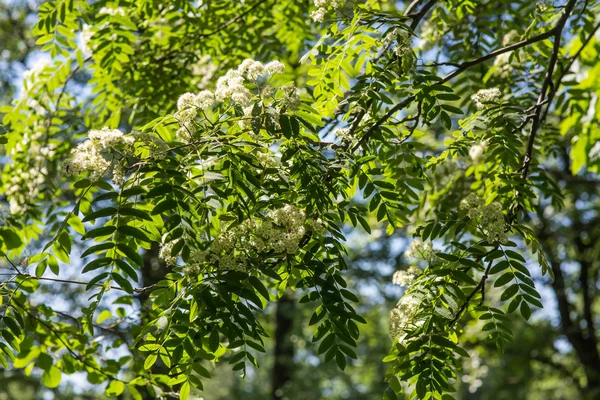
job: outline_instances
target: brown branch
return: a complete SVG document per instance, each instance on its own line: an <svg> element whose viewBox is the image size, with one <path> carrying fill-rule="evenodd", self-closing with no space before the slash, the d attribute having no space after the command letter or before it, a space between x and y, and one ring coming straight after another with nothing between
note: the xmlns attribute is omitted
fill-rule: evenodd
<svg viewBox="0 0 600 400"><path fill-rule="evenodd" d="M477 293L477 292L481 291L482 297L480 304L481 305L483 304L485 292L485 284L488 278L490 269L491 269L493 260L490 260L484 274L477 285L467 296L465 301L456 313L455 317L450 321L449 326L454 325L460 318L463 313L467 308L473 298Z"/></svg>
<svg viewBox="0 0 600 400"><path fill-rule="evenodd" d="M560 51L560 45L563 29L575 5L576 0L569 0L565 7L562 15L555 26L551 31L554 38L554 44L552 53L548 65L545 78L543 82L538 98L537 105L532 122L531 131L521 169L522 171L521 176L524 180L527 177L531 161L536 134L542 122L542 104L545 102L548 89L551 85L551 94L548 98L553 97L557 88L553 83L553 74L558 58ZM550 107L549 103L546 107Z"/></svg>
<svg viewBox="0 0 600 400"><path fill-rule="evenodd" d="M472 67L478 65L494 58L502 54L519 49L532 44L546 39L561 33L565 23L561 20L568 18L568 14L566 12L556 26L548 31L541 34L514 44L503 47L478 58L459 64L458 68L437 82L437 84L442 84L446 83ZM370 138L374 131L378 128L394 114L398 111L408 106L417 97L413 94L400 103L393 107L372 126L352 149L352 152L356 150ZM356 118L362 119L362 115ZM569 0L574 3L576 0ZM537 109L541 109L538 105Z"/></svg>
<svg viewBox="0 0 600 400"><path fill-rule="evenodd" d="M421 20L427 13L433 7L437 0L431 0L427 3L417 12L413 14L412 9L417 6L415 5L420 2L420 0L416 0L411 4L410 4L405 13L408 17L412 19L411 25L410 26L412 30L416 29Z"/></svg>
<svg viewBox="0 0 600 400"><path fill-rule="evenodd" d="M26 273L22 273L17 270L18 274L9 274L14 277L18 276L27 279L32 279L40 281L48 281L60 283L82 285L88 286L89 282L80 281L65 279L45 277L37 277ZM144 293L155 289L157 285L149 285L149 286L138 288L134 288L133 291L138 294ZM107 289L110 290L118 290L125 291L123 288L116 286L108 286ZM98 287L103 287L104 285L100 283L96 283L92 285ZM1 275L9 275L7 274L0 274ZM11 261L12 266L13 265Z"/></svg>
<svg viewBox="0 0 600 400"><path fill-rule="evenodd" d="M233 24L242 20L246 16L263 4L264 4L273 0L259 0L240 14L220 25L220 26L213 30L205 33L201 33L198 37L194 38L188 38L182 42L182 47L185 47L192 40L203 40L209 37L219 33L227 28ZM164 54L162 57L161 57L156 60L157 62L161 62L172 57L174 55L180 53L180 49L174 49Z"/></svg>
<svg viewBox="0 0 600 400"><path fill-rule="evenodd" d="M600 21L594 27L590 33L584 41L581 46L578 50L573 56L569 58L569 62L565 67L561 67L561 73L557 80L553 85L554 90L550 92L547 101L550 105L561 85L564 78L569 72L571 68L574 63L580 56L582 52L589 43L596 33L600 28ZM549 106L545 108L545 109L541 119L542 122L546 120L547 115L551 107Z"/></svg>

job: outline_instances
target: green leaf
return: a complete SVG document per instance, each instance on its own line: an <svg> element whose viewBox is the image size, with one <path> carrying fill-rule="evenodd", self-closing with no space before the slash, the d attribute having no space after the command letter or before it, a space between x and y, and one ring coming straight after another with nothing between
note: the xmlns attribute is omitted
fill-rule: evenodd
<svg viewBox="0 0 600 400"><path fill-rule="evenodd" d="M98 237L111 235L112 233L116 231L116 227L114 226L105 226L103 227L97 228L90 231L85 234L83 238L86 239L94 238Z"/></svg>
<svg viewBox="0 0 600 400"><path fill-rule="evenodd" d="M116 243L110 242L107 242L96 245L90 247L82 253L81 258L83 258L89 255L93 254L97 252L106 250L114 248L115 244Z"/></svg>
<svg viewBox="0 0 600 400"><path fill-rule="evenodd" d="M94 220L100 218L112 216L116 214L117 213L117 209L113 207L106 207L108 208L101 209L91 213L85 216L82 220L82 222L86 222Z"/></svg>
<svg viewBox="0 0 600 400"><path fill-rule="evenodd" d="M526 301L523 301L521 302L520 311L523 317L528 321L531 316L531 309L527 303Z"/></svg>
<svg viewBox="0 0 600 400"><path fill-rule="evenodd" d="M340 351L337 351L335 356L336 360L336 363L338 366L342 371L345 370L346 364L346 357L344 353Z"/></svg>
<svg viewBox="0 0 600 400"><path fill-rule="evenodd" d="M309 326L317 323L323 319L325 317L326 313L325 308L324 310L323 306L319 306L316 310L311 317L309 322Z"/></svg>
<svg viewBox="0 0 600 400"><path fill-rule="evenodd" d="M130 259L131 261L135 262L138 266L142 267L144 266L144 262L142 256L134 249L121 242L120 242L118 243L117 244L117 249Z"/></svg>
<svg viewBox="0 0 600 400"><path fill-rule="evenodd" d="M180 400L187 400L191 390L189 381L186 381L181 387L179 395Z"/></svg>
<svg viewBox="0 0 600 400"><path fill-rule="evenodd" d="M153 221L147 211L130 207L121 207L123 208L119 208L119 214L125 216L129 216L134 217L141 220L152 221Z"/></svg>
<svg viewBox="0 0 600 400"><path fill-rule="evenodd" d="M497 279L494 285L494 287L497 287L502 286L511 281L514 277L513 273L512 272L508 272L504 274Z"/></svg>
<svg viewBox="0 0 600 400"><path fill-rule="evenodd" d="M150 353L146 358L144 364L144 369L146 370L150 370L150 369L154 364L156 361L158 357L159 356L155 353Z"/></svg>
<svg viewBox="0 0 600 400"><path fill-rule="evenodd" d="M146 234L142 230L138 228L125 225L120 227L119 226L118 231L126 236L131 237L147 242L151 242L151 241Z"/></svg>
<svg viewBox="0 0 600 400"><path fill-rule="evenodd" d="M8 250L20 247L22 243L21 239L18 234L11 229L6 228L2 228L1 230L0 228L0 235L4 241Z"/></svg>
<svg viewBox="0 0 600 400"><path fill-rule="evenodd" d="M108 396L120 396L123 392L125 388L125 384L123 382L116 380L111 380L107 387L104 393Z"/></svg>
<svg viewBox="0 0 600 400"><path fill-rule="evenodd" d="M61 372L56 366L52 366L42 374L42 382L45 387L52 389L58 387L61 381Z"/></svg>
<svg viewBox="0 0 600 400"><path fill-rule="evenodd" d="M518 284L514 284L511 286L502 293L501 297L501 301L505 301L511 298L517 293L519 289L519 285Z"/></svg>

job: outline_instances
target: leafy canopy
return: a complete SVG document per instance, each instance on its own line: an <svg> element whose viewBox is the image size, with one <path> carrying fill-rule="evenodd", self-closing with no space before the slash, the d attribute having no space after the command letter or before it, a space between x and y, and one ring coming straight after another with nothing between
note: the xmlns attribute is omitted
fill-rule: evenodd
<svg viewBox="0 0 600 400"><path fill-rule="evenodd" d="M512 342L509 313L519 312L526 320L541 303L531 275L537 263L544 274L551 272L527 218L542 201L561 208L561 193L549 170L570 167L573 174L598 168L597 128L592 124L598 81L597 1L415 1L400 7L395 2L338 0L226 2L60 1L43 3L34 30L41 51L38 63L25 74L21 95L5 108L0 139L3 153L2 192L6 199L0 236L9 274L2 274L0 365L42 370L42 383L52 389L60 384L62 374L86 373L89 383L106 383L106 394L185 398L209 376L209 362L226 361L243 374L265 348L261 312L289 288L302 294L300 302L313 304L314 345L325 361L334 360L342 370L353 357L363 320L345 281L345 236L354 228L369 232L383 224L389 235L400 227L411 229L415 239L406 255L415 260L409 269L396 272L393 283L409 286L390 316L390 332L395 341L384 362L389 363L387 399L407 394L415 398L450 399L461 358L469 355L458 343L462 317L468 313L484 321L481 338L495 343L500 351ZM38 300L35 293L54 281L85 289L84 304L68 314ZM153 250L170 270L158 283L143 286L140 274ZM490 284L502 288L503 309L486 306L485 291ZM556 143L571 141L570 155L558 154ZM113 341L97 338L104 331L118 335ZM138 299L149 305L134 313Z"/></svg>

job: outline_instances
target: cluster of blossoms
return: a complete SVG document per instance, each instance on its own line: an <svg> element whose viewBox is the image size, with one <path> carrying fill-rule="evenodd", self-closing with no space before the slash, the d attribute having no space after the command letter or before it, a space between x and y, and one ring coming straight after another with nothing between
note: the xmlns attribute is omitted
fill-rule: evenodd
<svg viewBox="0 0 600 400"><path fill-rule="evenodd" d="M164 261L168 265L175 265L178 255L173 255L173 249L176 244L182 239L179 238L169 242L164 242L165 238L163 235L163 242L160 247L158 257Z"/></svg>
<svg viewBox="0 0 600 400"><path fill-rule="evenodd" d="M323 22L326 14L330 8L336 10L341 8L344 4L346 0L314 0L314 5L319 8L312 12L310 16L313 21L318 22Z"/></svg>
<svg viewBox="0 0 600 400"><path fill-rule="evenodd" d="M19 161L8 165L10 178L4 182L3 191L9 201L9 210L11 214L21 214L25 211L27 204L32 202L39 196L41 187L45 181L48 171L46 164L48 159L52 159L55 154L54 148L50 145L43 145L42 134L40 130L34 128L33 133L25 133L22 140L11 151L11 157Z"/></svg>
<svg viewBox="0 0 600 400"><path fill-rule="evenodd" d="M497 202L493 202L486 206L484 200L476 194L472 193L460 202L460 210L466 210L469 218L474 219L478 219L481 227L486 236L487 241L491 243L497 242L502 243L508 241L507 228L501 204Z"/></svg>
<svg viewBox="0 0 600 400"><path fill-rule="evenodd" d="M28 81L34 82L38 77L39 75L44 74L46 67L50 67L51 63L49 59L40 57L32 67L24 72L23 77L26 85Z"/></svg>
<svg viewBox="0 0 600 400"><path fill-rule="evenodd" d="M392 283L397 285L404 286L409 286L416 278L421 272L419 268L415 266L409 266L408 270L399 270L395 272L392 277Z"/></svg>
<svg viewBox="0 0 600 400"><path fill-rule="evenodd" d="M103 175L110 170L113 174L113 181L119 185L124 179L124 171L121 165L113 162L116 159L133 155L134 151L133 145L135 140L132 136L127 136L117 129L112 130L108 128L104 128L101 130L93 130L89 132L88 139L81 143L73 149L66 163L68 174L75 175L84 172L91 172L92 179L96 179ZM112 159L108 160L105 155L111 155ZM116 153L119 157L114 157Z"/></svg>
<svg viewBox="0 0 600 400"><path fill-rule="evenodd" d="M411 53L411 38L410 33L405 30L396 28L388 32L385 36L383 40L383 48L386 48L396 42L396 46L393 51L400 57Z"/></svg>
<svg viewBox="0 0 600 400"><path fill-rule="evenodd" d="M195 126L192 122L197 115L198 111L211 107L217 102L232 101L241 106L244 111L245 118L239 122L242 128L249 127L254 105L252 101L253 94L247 86L248 82L254 84L259 90L263 99L267 97L274 97L276 90L264 84L260 77L268 77L285 71L285 65L278 61L271 61L265 64L251 59L246 59L235 69L229 70L217 80L215 91L203 90L197 94L191 93L185 93L178 99L175 117L180 122L180 128L177 135L185 139L190 139L196 132ZM267 112L276 120L283 108L292 111L296 111L301 103L297 89L291 85L280 87L279 107L268 106Z"/></svg>
<svg viewBox="0 0 600 400"><path fill-rule="evenodd" d="M406 334L406 330L412 322L414 316L418 310L421 302L419 298L412 294L409 294L402 297L395 308L390 311L389 318L389 332L392 338L401 341Z"/></svg>
<svg viewBox="0 0 600 400"><path fill-rule="evenodd" d="M98 11L98 15L122 16L124 17L126 15L125 10L123 7L118 7L114 8L108 7L103 7Z"/></svg>
<svg viewBox="0 0 600 400"><path fill-rule="evenodd" d="M471 96L471 98L475 104L480 111L486 107L486 103L495 102L499 101L502 95L501 91L497 88L492 88L488 89L483 89L478 91L478 92Z"/></svg>
<svg viewBox="0 0 600 400"><path fill-rule="evenodd" d="M266 169L271 168L281 168L281 157L275 154L267 149L267 152L257 152L256 155L257 158L262 167Z"/></svg>
<svg viewBox="0 0 600 400"><path fill-rule="evenodd" d="M475 165L479 165L484 160L484 156L483 155L485 150L487 146L487 142L485 141L480 142L480 143L473 146L469 149L469 155Z"/></svg>
<svg viewBox="0 0 600 400"><path fill-rule="evenodd" d="M230 70L223 76L219 78L216 85L215 96L219 101L230 99L247 108L253 95L245 85L245 79L254 82L261 76L273 75L284 72L285 68L284 64L278 61L272 61L266 64L250 59L246 59L235 69Z"/></svg>
<svg viewBox="0 0 600 400"><path fill-rule="evenodd" d="M206 250L192 252L186 272L191 275L198 275L205 263L216 265L221 269L227 270L246 269L248 252L282 254L292 254L296 252L303 237L310 231L317 235L323 236L328 233L321 220L307 218L304 211L292 205L287 205L281 208L266 213L265 218L250 218L218 235ZM177 256L171 253L177 241L162 244L159 257L169 264L175 264Z"/></svg>
<svg viewBox="0 0 600 400"><path fill-rule="evenodd" d="M90 43L91 39L94 34L94 32L92 29L91 25L85 24L82 27L80 34L80 41L81 49L84 54L88 54L91 53Z"/></svg>
<svg viewBox="0 0 600 400"><path fill-rule="evenodd" d="M425 260L430 261L436 258L431 242L424 242L420 239L416 238L418 239L413 240L404 254L405 258L411 258L419 256Z"/></svg>
<svg viewBox="0 0 600 400"><path fill-rule="evenodd" d="M333 129L332 134L338 138L343 141L350 141L352 140L352 136L349 128L338 128L334 130Z"/></svg>

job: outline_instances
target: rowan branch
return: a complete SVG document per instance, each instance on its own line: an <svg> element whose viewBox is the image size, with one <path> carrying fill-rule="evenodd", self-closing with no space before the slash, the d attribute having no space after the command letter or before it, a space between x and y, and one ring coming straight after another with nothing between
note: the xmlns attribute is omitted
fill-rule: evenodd
<svg viewBox="0 0 600 400"><path fill-rule="evenodd" d="M563 29L575 5L576 0L569 0L564 9L563 14L558 21L556 25L552 30L552 36L554 36L554 44L552 53L550 57L545 77L538 97L537 106L532 121L531 131L521 169L522 169L521 177L524 179L527 177L532 156L535 139L538 130L542 122L542 104L545 102L548 89L552 84L551 93L555 92L557 87L553 85L553 74L558 58L560 51L560 45ZM551 94L548 98L555 96ZM549 103L546 107L550 107Z"/></svg>
<svg viewBox="0 0 600 400"><path fill-rule="evenodd" d="M481 290L482 296L480 304L481 306L484 300L485 292L485 284L489 276L489 272L492 266L493 260L490 260L484 274L477 285L467 296L465 301L456 313L455 317L450 321L449 326L453 325L459 320L463 313L467 308L474 296Z"/></svg>
<svg viewBox="0 0 600 400"><path fill-rule="evenodd" d="M472 67L478 65L505 53L516 50L551 37L558 32L561 33L564 26L564 21L561 26L562 17L555 27L543 33L533 37L499 49L478 58L459 64L456 70L447 75L436 83L441 84L446 83ZM412 95L407 98L403 101L390 109L386 114L376 121L359 141L352 149L352 152L356 150L370 138L374 131L398 111L406 107L415 100L416 96ZM359 122L362 116L358 116ZM354 131L351 128L351 133ZM574 0L569 1L576 2Z"/></svg>

